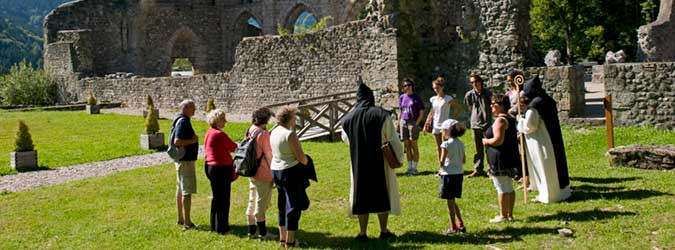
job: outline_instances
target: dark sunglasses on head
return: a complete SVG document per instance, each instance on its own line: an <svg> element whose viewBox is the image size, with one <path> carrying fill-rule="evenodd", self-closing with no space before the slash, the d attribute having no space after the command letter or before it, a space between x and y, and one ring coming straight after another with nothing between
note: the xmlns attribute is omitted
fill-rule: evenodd
<svg viewBox="0 0 675 250"><path fill-rule="evenodd" d="M409 84L405 84L402 86L407 87L412 86Z"/></svg>

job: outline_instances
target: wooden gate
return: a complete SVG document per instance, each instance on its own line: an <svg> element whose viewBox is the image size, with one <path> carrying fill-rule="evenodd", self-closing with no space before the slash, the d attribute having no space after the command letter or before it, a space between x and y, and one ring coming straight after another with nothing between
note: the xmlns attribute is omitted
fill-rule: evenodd
<svg viewBox="0 0 675 250"><path fill-rule="evenodd" d="M356 102L356 91L352 91L334 94L287 102L278 103L266 106L272 110L280 107L289 105L297 107L299 112L296 116L296 122L297 134L301 141L310 140L319 140L326 139L330 141L339 140L342 130L341 126L343 117L353 108Z"/></svg>

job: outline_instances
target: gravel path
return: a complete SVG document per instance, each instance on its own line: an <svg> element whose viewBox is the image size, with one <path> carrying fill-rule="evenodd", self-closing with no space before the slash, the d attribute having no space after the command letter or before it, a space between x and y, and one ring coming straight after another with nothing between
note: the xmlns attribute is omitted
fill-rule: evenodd
<svg viewBox="0 0 675 250"><path fill-rule="evenodd" d="M50 170L27 172L4 176L0 177L0 192L7 191L14 192L61 184L72 181L88 178L113 174L118 172L169 163L173 162L165 152L156 152L158 153L121 158L105 161L82 164L57 168ZM203 159L204 155L203 146L200 146L199 157Z"/></svg>

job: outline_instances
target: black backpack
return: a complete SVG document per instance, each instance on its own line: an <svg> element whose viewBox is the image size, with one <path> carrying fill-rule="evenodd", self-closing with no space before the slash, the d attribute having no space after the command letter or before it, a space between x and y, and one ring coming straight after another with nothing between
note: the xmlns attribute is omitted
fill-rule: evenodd
<svg viewBox="0 0 675 250"><path fill-rule="evenodd" d="M257 137L262 131L262 129L260 129L251 136L247 136L244 140L239 143L237 148L234 153L234 164L236 172L239 176L250 177L255 176L257 170L260 164L260 160L264 157L264 154L259 158L256 157L256 151L257 145L256 141Z"/></svg>

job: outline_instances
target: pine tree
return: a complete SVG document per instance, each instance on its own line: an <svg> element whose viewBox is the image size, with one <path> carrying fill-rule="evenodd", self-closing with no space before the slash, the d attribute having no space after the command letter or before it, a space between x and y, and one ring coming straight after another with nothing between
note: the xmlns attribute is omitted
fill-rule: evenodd
<svg viewBox="0 0 675 250"><path fill-rule="evenodd" d="M19 129L16 134L15 147L15 151L18 152L22 152L33 151L34 149L33 141L32 140L31 135L28 128L25 124L24 121L20 120L19 123Z"/></svg>
<svg viewBox="0 0 675 250"><path fill-rule="evenodd" d="M150 95L148 95L146 99L147 107L149 110L154 109L154 103Z"/></svg>

